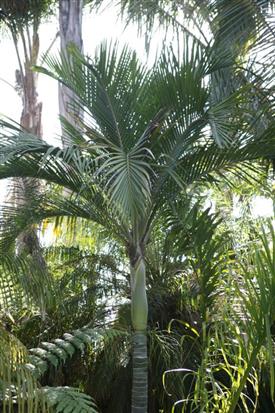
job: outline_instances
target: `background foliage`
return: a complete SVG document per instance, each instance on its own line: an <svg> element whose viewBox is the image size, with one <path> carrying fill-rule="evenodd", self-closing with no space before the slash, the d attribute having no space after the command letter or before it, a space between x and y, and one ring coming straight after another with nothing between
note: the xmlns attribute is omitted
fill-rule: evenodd
<svg viewBox="0 0 275 413"><path fill-rule="evenodd" d="M15 175L39 176L50 181L26 206L6 202L1 208L0 253L0 386L2 411L36 412L45 411L126 413L130 412L132 355L131 347L130 273L125 248L118 241L130 235L119 231L119 220L133 223L146 206L149 217L153 205L159 212L152 217L154 225L148 238L146 259L149 312L148 328L149 374L149 412L270 412L274 410L274 353L275 237L273 220L253 217L251 203L257 193L273 199L272 179L274 158L274 98L272 48L273 36L272 1L242 2L237 0L230 3L214 1L190 2L168 1L120 2L121 10L129 21L136 20L147 29L146 44L149 48L150 33L157 21L180 36L178 43L163 53L152 71L138 63L135 53L125 47L120 54L117 47L100 46L96 58L85 61L73 52L73 59L47 57L48 66L37 70L54 76L76 91L78 97L69 110L82 106L87 113L79 122L79 129L63 120L63 125L73 143L66 149L55 148L6 122L2 122L0 178ZM42 233L51 232L51 243L40 248L48 270L42 272L26 251L17 252L15 239L26 227L33 229L38 223ZM1 2L1 8L12 20L14 2ZM106 200L116 205L106 219ZM16 9L27 21L32 16L21 9ZM43 12L48 10L48 2L40 2ZM64 198L62 185L71 189ZM240 211L236 215L236 198ZM40 11L33 2L35 12Z"/></svg>

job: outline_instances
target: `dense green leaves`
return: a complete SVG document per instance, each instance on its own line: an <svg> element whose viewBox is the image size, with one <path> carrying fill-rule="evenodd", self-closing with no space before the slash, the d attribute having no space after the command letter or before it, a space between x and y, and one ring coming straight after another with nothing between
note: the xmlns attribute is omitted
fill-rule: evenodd
<svg viewBox="0 0 275 413"><path fill-rule="evenodd" d="M0 19L9 25L17 31L19 27L25 24L29 23L35 19L39 19L50 13L49 7L52 5L53 1L51 0L28 0L23 2L19 0L1 0L0 5ZM16 28L16 24L19 26Z"/></svg>

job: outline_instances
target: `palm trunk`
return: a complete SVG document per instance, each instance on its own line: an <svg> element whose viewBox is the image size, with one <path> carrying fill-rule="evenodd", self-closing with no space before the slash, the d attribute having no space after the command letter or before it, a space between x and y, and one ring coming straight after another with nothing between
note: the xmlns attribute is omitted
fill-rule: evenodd
<svg viewBox="0 0 275 413"><path fill-rule="evenodd" d="M132 281L131 279L132 299L132 314L133 336L133 370L132 393L132 404L131 413L147 413L148 399L148 367L147 344L147 328L148 308L145 277L145 263L143 258L139 258L135 264L131 269Z"/></svg>

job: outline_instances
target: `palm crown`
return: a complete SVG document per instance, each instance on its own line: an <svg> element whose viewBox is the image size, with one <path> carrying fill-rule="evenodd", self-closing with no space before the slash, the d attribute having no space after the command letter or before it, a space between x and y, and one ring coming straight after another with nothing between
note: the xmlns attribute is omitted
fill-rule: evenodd
<svg viewBox="0 0 275 413"><path fill-rule="evenodd" d="M1 139L1 153L3 161L0 170L1 178L12 176L33 176L62 185L73 191L70 199L55 196L51 203L51 216L55 205L70 215L70 207L78 205L74 213L91 219L113 230L116 235L128 244L136 245L148 237L150 226L163 203L175 196L189 184L209 177L213 172L224 171L242 161L249 161L272 151L272 124L256 139L252 133L253 124L248 125L244 115L240 116L235 109L242 106L245 114L245 100L249 95L249 85L215 106L211 106L207 77L225 64L212 59L211 49L203 52L198 44L187 41L182 61L178 61L173 53L163 54L154 68L150 70L139 63L136 54L125 48L119 53L117 47L111 48L102 44L93 62L81 58L74 50L69 60L64 56L59 60L54 58L48 59L48 69L40 69L61 81L76 92L78 98L69 109L72 113L80 105L84 110L84 119L78 119L79 129L62 120L72 145L64 149L51 146L22 131L13 132ZM212 136L221 144L231 142L230 147L218 148ZM263 143L269 142L268 149Z"/></svg>

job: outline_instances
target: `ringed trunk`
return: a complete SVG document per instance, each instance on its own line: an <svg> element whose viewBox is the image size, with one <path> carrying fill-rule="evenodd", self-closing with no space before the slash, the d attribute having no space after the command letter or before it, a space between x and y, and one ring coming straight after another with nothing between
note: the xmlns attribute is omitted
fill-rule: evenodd
<svg viewBox="0 0 275 413"><path fill-rule="evenodd" d="M132 278L131 282L132 296L132 304L131 308L132 314L133 338L133 369L132 392L132 404L131 413L147 413L148 403L148 366L147 343L147 330L148 308L146 289L146 272L145 263L143 258L139 258L135 265L131 269L131 274Z"/></svg>

